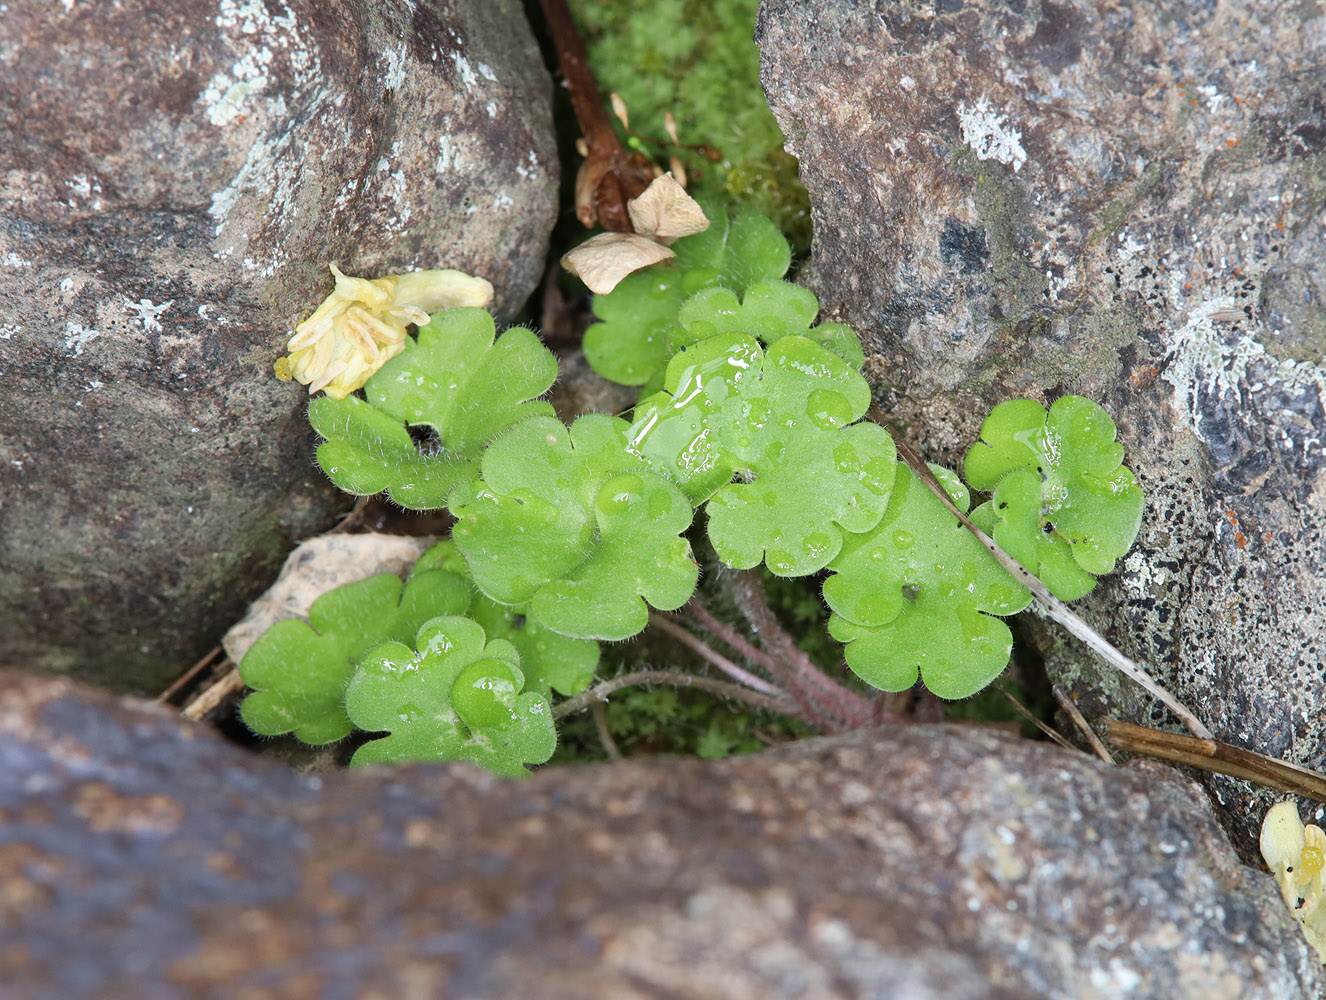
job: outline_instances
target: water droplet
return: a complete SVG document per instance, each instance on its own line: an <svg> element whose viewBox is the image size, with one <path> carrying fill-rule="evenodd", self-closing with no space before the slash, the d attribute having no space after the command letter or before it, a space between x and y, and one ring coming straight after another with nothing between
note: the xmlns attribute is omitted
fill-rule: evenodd
<svg viewBox="0 0 1326 1000"><path fill-rule="evenodd" d="M422 714L421 710L414 704L409 703L398 706L397 716L400 721L404 723L411 724L416 722L421 718Z"/></svg>
<svg viewBox="0 0 1326 1000"><path fill-rule="evenodd" d="M769 569L775 573L790 574L795 569L796 561L790 553L774 550L768 550L766 554L766 563Z"/></svg>
<svg viewBox="0 0 1326 1000"><path fill-rule="evenodd" d="M832 430L845 425L851 421L853 415L851 406L847 398L837 391L826 389L815 389L810 393L806 406L806 414L814 425L825 430Z"/></svg>
<svg viewBox="0 0 1326 1000"><path fill-rule="evenodd" d="M832 539L830 535L824 532L815 532L806 536L803 541L803 549L807 556L813 559L819 559L830 551L832 544Z"/></svg>
<svg viewBox="0 0 1326 1000"><path fill-rule="evenodd" d="M772 508L776 507L778 503L778 497L776 493L772 491L766 491L763 496L763 501L766 506Z"/></svg>
<svg viewBox="0 0 1326 1000"><path fill-rule="evenodd" d="M900 549L909 549L914 543L914 536L909 532L902 530L898 530L893 533L893 542L896 547Z"/></svg>

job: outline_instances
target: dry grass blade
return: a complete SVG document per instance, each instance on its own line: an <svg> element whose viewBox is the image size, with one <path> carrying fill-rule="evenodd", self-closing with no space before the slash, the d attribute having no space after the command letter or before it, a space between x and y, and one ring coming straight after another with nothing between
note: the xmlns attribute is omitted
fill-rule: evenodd
<svg viewBox="0 0 1326 1000"><path fill-rule="evenodd" d="M1034 725L1044 734L1063 748L1075 753L1080 751L1057 731L1038 718L1010 692L1002 687L997 686L998 690L1008 699L1018 713Z"/></svg>
<svg viewBox="0 0 1326 1000"><path fill-rule="evenodd" d="M1109 741L1118 749L1254 782L1272 788L1326 802L1326 775L1300 766L1240 748L1212 739L1200 739L1147 728L1108 718L1100 720L1105 724Z"/></svg>
<svg viewBox="0 0 1326 1000"><path fill-rule="evenodd" d="M1105 763L1112 764L1116 763L1109 751L1101 741L1070 697L1056 684L1052 688L1053 695L1060 706L1083 734L1088 743L1096 753Z"/></svg>

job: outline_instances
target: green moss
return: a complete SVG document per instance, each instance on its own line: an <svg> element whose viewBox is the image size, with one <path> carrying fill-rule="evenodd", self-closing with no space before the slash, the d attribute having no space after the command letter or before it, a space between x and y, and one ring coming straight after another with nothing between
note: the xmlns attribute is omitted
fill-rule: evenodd
<svg viewBox="0 0 1326 1000"><path fill-rule="evenodd" d="M651 141L645 151L664 162L670 153L677 152L686 169L693 194L721 198L735 210L751 208L773 218L800 254L809 248L810 222L808 198L797 178L796 160L783 151L784 138L766 103L759 81L759 53L752 36L758 0L579 0L573 9L586 40L591 65L604 96L617 91L628 107L632 131ZM668 144L663 115L669 110L676 118L680 141L687 147L707 146L717 157L716 161L697 148L677 151Z"/></svg>

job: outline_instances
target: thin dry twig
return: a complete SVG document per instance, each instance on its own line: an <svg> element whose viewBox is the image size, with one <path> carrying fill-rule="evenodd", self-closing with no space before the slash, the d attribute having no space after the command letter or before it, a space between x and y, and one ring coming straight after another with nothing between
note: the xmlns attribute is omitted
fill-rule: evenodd
<svg viewBox="0 0 1326 1000"><path fill-rule="evenodd" d="M797 705L788 697L771 697L728 682L680 671L658 670L635 671L602 682L554 706L551 716L556 720L586 709L596 702L602 702L616 691L632 686L655 684L666 684L679 687L694 687L788 716L799 717L801 713Z"/></svg>
<svg viewBox="0 0 1326 1000"><path fill-rule="evenodd" d="M1059 685L1055 684L1052 688L1052 692L1057 702L1082 733L1089 744L1097 755L1107 764L1116 764L1114 758L1090 726L1073 700L1063 691Z"/></svg>
<svg viewBox="0 0 1326 1000"><path fill-rule="evenodd" d="M168 703L177 692L211 664L224 651L222 646L216 645L157 697L156 702L160 704Z"/></svg>
<svg viewBox="0 0 1326 1000"><path fill-rule="evenodd" d="M245 685L234 664L230 664L229 669L212 685L200 693L187 705L181 710L184 716L194 721L200 721L230 696L243 690Z"/></svg>
<svg viewBox="0 0 1326 1000"><path fill-rule="evenodd" d="M1195 715L1153 679L1138 665L1110 643L1050 592L1041 581L1008 554L953 504L951 499L919 456L903 441L895 427L893 434L899 454L917 476L960 522L971 532L1005 569L1037 598L1048 617L1062 625L1110 664L1140 685L1170 709L1194 735L1201 739L1214 740L1213 735Z"/></svg>
<svg viewBox="0 0 1326 1000"><path fill-rule="evenodd" d="M1075 753L1080 751L1056 730L1046 724L1032 713L1025 705L1010 692L1001 686L996 685L997 688L1021 715L1033 724L1048 737L1062 747Z"/></svg>
<svg viewBox="0 0 1326 1000"><path fill-rule="evenodd" d="M1200 739L1147 728L1109 718L1103 718L1108 740L1119 749L1249 781L1282 791L1300 795L1326 803L1326 776L1319 772L1212 739Z"/></svg>
<svg viewBox="0 0 1326 1000"><path fill-rule="evenodd" d="M601 701L595 701L590 707L597 735L609 759L615 761L622 760L623 756L612 735L608 724L605 704Z"/></svg>

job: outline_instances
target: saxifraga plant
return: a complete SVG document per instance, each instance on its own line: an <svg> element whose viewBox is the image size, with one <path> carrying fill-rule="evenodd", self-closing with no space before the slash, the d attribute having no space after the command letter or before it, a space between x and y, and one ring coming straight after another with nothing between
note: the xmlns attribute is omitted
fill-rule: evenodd
<svg viewBox="0 0 1326 1000"><path fill-rule="evenodd" d="M341 587L314 602L308 621L282 621L263 635L242 660L240 675L253 690L242 705L243 720L259 734L292 733L309 744L334 742L356 729L381 735L361 745L352 762L466 760L512 776L548 759L556 746L554 718L587 703L603 642L626 639L683 605L760 672L714 657L737 684L679 674L672 680L723 689L828 729L830 719L869 722L871 702L823 674L794 650L761 649L693 601L699 574L687 533L702 530L724 565L792 578L822 574L830 635L844 643L847 667L874 689L902 692L919 681L944 700L969 697L998 677L1009 661L1013 638L1003 618L1028 606L1031 596L903 463L884 427L862 420L871 402L858 338L841 324L817 324L814 294L784 280L791 253L773 224L753 213L731 218L709 206L710 229L677 242L675 261L635 273L593 303L599 321L585 335L585 355L602 376L643 390L630 419L590 413L566 427L539 398L555 380L558 362L531 331L515 327L498 336L487 311L463 307L439 312L367 381L363 394L314 400L309 418L323 439L317 461L338 487L360 496L384 492L406 509L447 509L456 518L452 536L422 557L407 584L388 574ZM1132 544L1140 524L1142 493L1122 459L1110 416L1087 399L1067 395L1047 410L1032 400L1014 400L994 407L963 464L970 487L991 495L970 517L1063 599L1081 598ZM971 495L953 471L930 467L959 509L968 510ZM605 681L598 694L632 680Z"/></svg>

